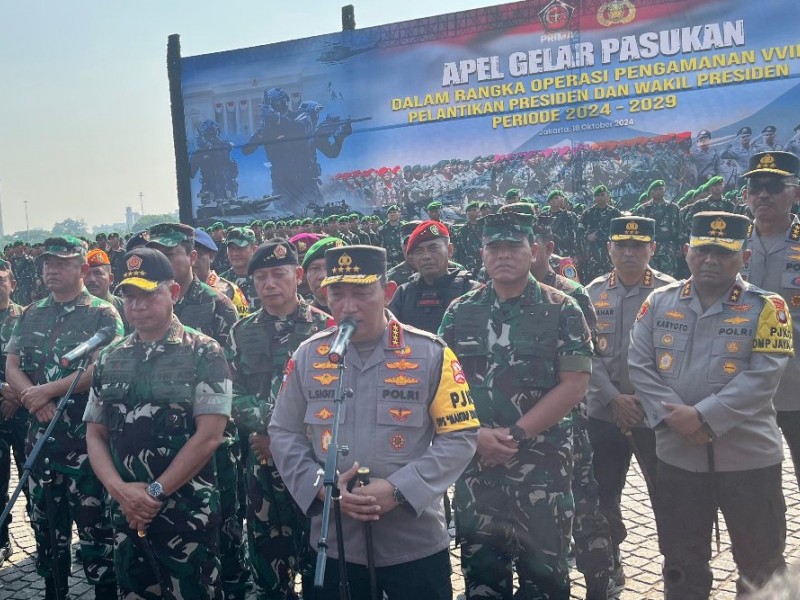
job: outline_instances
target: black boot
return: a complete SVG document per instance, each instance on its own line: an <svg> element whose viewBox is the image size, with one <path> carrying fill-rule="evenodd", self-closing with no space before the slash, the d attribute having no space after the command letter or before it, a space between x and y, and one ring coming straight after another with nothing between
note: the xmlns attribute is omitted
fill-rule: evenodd
<svg viewBox="0 0 800 600"><path fill-rule="evenodd" d="M100 584L95 586L95 600L118 600L118 593L116 583L112 582L113 583L106 583Z"/></svg>
<svg viewBox="0 0 800 600"><path fill-rule="evenodd" d="M609 576L599 577L586 578L586 593L585 600L609 600Z"/></svg>
<svg viewBox="0 0 800 600"><path fill-rule="evenodd" d="M44 600L59 600L59 597L56 593L56 585L53 577L45 578L45 596ZM60 600L70 600L70 599L67 593L68 587L67 582L67 578L62 578L60 587L61 593Z"/></svg>

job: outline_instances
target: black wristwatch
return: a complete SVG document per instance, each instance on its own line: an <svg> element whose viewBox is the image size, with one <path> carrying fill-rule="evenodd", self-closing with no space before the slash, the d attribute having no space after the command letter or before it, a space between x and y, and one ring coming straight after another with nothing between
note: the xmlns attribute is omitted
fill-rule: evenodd
<svg viewBox="0 0 800 600"><path fill-rule="evenodd" d="M515 424L509 427L509 432L514 442L520 443L528 439L526 432L519 426Z"/></svg>
<svg viewBox="0 0 800 600"><path fill-rule="evenodd" d="M164 503L168 498L167 494L164 494L162 485L158 481L154 481L147 487L147 493L152 497Z"/></svg>
<svg viewBox="0 0 800 600"><path fill-rule="evenodd" d="M395 486L393 486L393 499L398 505L403 506L409 506L409 502L400 490Z"/></svg>

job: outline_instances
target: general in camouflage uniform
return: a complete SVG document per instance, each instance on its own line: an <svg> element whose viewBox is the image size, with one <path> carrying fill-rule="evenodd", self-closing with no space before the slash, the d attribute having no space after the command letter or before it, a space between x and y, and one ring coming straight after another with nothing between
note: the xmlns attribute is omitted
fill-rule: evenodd
<svg viewBox="0 0 800 600"><path fill-rule="evenodd" d="M592 450L587 429L588 417L586 403L583 399L573 410L573 452L574 460L572 486L575 505L575 514L573 522L573 536L575 543L575 559L578 570L584 575L586 584L586 600L607 600L609 593L609 584L613 563L609 525L600 508L598 485L594 475ZM550 215L540 214L534 229L538 246L530 271L538 282L552 287L573 298L580 308L594 339L597 331L597 316L586 288L578 283L554 271L551 262L555 236L549 227ZM507 205L502 209L507 209L517 205Z"/></svg>
<svg viewBox="0 0 800 600"><path fill-rule="evenodd" d="M484 261L490 283L455 300L444 315L440 333L461 360L481 424L479 451L456 485L455 503L457 536L461 544L462 565L468 598L509 598L512 593L512 568L516 566L520 597L568 600L570 587L567 557L574 509L571 482L573 453L571 412L585 394L591 368L592 347L589 329L576 302L561 292L537 282L529 273L532 256L532 216L512 212L484 217Z"/></svg>
<svg viewBox="0 0 800 600"><path fill-rule="evenodd" d="M249 271L256 281L256 289L264 294L262 308L236 324L232 330L226 352L233 374L233 417L243 435L249 435L253 446L247 462L247 514L249 555L259 600L275 600L296 597L292 588L295 573L304 567L304 553L308 546L308 523L298 510L274 464L270 453L267 429L287 361L302 341L332 324L330 317L299 298L297 294L298 259L295 247L282 238L274 238L261 246L251 260ZM311 587L307 586L307 598Z"/></svg>
<svg viewBox="0 0 800 600"><path fill-rule="evenodd" d="M480 250L482 243L482 227L477 220L479 216L479 204L476 200L467 204L466 209L468 221L456 229L453 241L455 249L455 260L463 265L472 275L476 275L482 266L482 262L480 254Z"/></svg>
<svg viewBox="0 0 800 600"><path fill-rule="evenodd" d="M609 204L609 195L607 187L602 185L595 188L594 192L595 204L582 214L580 221L584 236L582 247L583 252L579 266L582 281L590 281L611 269L611 262L608 254L607 245L611 220L621 216L621 211Z"/></svg>
<svg viewBox="0 0 800 600"><path fill-rule="evenodd" d="M648 189L649 200L643 203L633 211L634 215L655 220L656 227L655 236L656 247L650 262L654 269L671 276L677 275L678 261L682 255L682 225L679 207L674 203L666 201L664 197L666 183L662 180L656 180L651 183Z"/></svg>
<svg viewBox="0 0 800 600"><path fill-rule="evenodd" d="M15 324L23 309L10 300L15 284L10 263L0 258L0 308L0 350L0 414L3 418L0 422L0 498L5 505L9 500L9 484L11 472L11 462L12 452L17 466L17 473L21 475L25 457L25 440L28 428L28 411L21 406L19 394L6 382L5 369L6 355L5 348L11 336ZM11 519L11 514L0 526L0 566L12 553L8 530ZM23 487L29 515L30 510L29 490Z"/></svg>
<svg viewBox="0 0 800 600"><path fill-rule="evenodd" d="M152 248L139 248L126 255L127 270L120 285L135 333L112 344L100 354L93 378L91 396L83 418L88 424L87 438L93 468L111 496L111 517L114 528L114 564L122 598L197 600L220 598L220 568L218 541L220 502L214 456L230 414L231 384L228 367L218 342L180 323L171 311L180 289L167 258Z"/></svg>
<svg viewBox="0 0 800 600"><path fill-rule="evenodd" d="M167 257L173 269L176 281L181 287L179 297L173 308L174 315L182 324L210 337L224 348L227 342L230 329L237 319L237 313L231 301L220 292L200 281L193 271L192 265L196 261L195 232L191 226L175 223L166 223L150 227L148 247L156 248ZM238 497L239 480L243 475L238 431L233 421L229 421L226 426L224 441L215 452L221 515L219 546L222 565L221 577L222 587L226 600L244 600L249 587L249 575L243 544L243 524L239 508L244 499Z"/></svg>
<svg viewBox="0 0 800 600"><path fill-rule="evenodd" d="M387 267L391 268L403 262L404 257L400 219L401 212L399 206L393 205L387 209L387 215L388 219L386 223L379 228L378 233L380 244L387 252ZM330 235L336 235L335 233Z"/></svg>
<svg viewBox="0 0 800 600"><path fill-rule="evenodd" d="M97 598L116 598L112 557L113 542L103 488L89 464L85 437L86 427L81 418L88 398L91 369L81 379L72 397L73 403L67 407L51 435L55 442L45 446L44 452L30 478L32 520L37 546L37 571L46 581L46 598L56 598L56 585L65 591L69 572L72 523L76 522L81 544L81 556L87 581L95 586ZM83 285L83 276L87 269L84 247L77 238L65 236L47 238L43 255L45 284L51 292L48 297L27 307L17 321L6 349L8 355L6 375L9 383L21 396L21 403L32 413L25 451L29 453L53 417L56 403L74 380L75 366L61 367L59 359L100 330L107 328L119 337L123 334L122 321L113 306L90 295ZM49 458L52 474L51 490L55 507L53 522L49 522L43 485L43 461ZM60 581L55 581L49 531L51 524L55 529L58 546L58 569Z"/></svg>

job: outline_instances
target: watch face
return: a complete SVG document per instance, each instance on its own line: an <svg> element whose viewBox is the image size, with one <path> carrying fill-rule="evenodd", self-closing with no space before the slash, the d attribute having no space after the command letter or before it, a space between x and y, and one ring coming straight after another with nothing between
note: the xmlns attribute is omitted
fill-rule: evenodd
<svg viewBox="0 0 800 600"><path fill-rule="evenodd" d="M151 496L155 497L159 497L163 493L163 489L160 483L155 481L150 484L148 488L148 492Z"/></svg>

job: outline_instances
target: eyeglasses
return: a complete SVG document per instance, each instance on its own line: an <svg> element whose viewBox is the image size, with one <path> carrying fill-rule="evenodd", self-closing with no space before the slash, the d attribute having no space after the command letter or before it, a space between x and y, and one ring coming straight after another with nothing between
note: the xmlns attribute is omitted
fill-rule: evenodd
<svg viewBox="0 0 800 600"><path fill-rule="evenodd" d="M769 179L762 181L749 181L747 189L748 194L758 194L765 190L770 194L777 195L784 191L785 188L790 187L797 187L798 183L789 183L779 179Z"/></svg>

